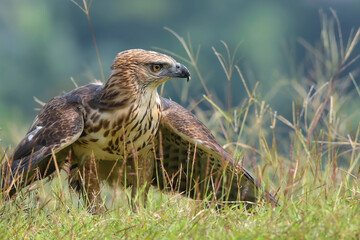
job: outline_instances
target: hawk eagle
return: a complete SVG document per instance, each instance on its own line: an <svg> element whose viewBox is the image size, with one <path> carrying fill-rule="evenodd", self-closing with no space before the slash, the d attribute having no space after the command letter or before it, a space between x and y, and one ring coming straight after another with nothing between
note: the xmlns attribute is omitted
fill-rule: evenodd
<svg viewBox="0 0 360 240"><path fill-rule="evenodd" d="M132 197L136 197L141 188L143 201L151 184L163 189L175 190L195 198L255 202L261 196L276 206L276 200L267 192L261 189L260 183L244 168L231 157L218 143L207 127L190 112L173 101L160 97L157 91L157 87L171 78L190 78L190 73L186 67L168 56L157 52L138 49L133 49L121 52L117 55L111 68L112 72L106 84L91 84L77 88L66 94L55 97L46 104L36 117L27 134L15 149L10 163L4 163L3 186L11 195L34 180L44 178L52 174L59 167L68 166L70 184L76 189L84 192L89 206L98 211L97 205L101 202L100 193L100 182L104 180L111 183L119 183L126 186L132 186Z"/></svg>

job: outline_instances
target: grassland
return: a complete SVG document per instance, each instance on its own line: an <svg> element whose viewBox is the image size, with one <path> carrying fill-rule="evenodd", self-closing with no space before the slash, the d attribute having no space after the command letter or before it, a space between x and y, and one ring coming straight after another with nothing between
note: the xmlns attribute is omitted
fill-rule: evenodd
<svg viewBox="0 0 360 240"><path fill-rule="evenodd" d="M329 192L319 189L303 195L296 200L283 201L281 206L275 209L261 204L248 213L240 208L227 208L219 212L212 208L207 208L194 202L177 195L161 194L151 190L148 206L137 213L133 213L127 204L125 199L116 198L117 206L112 206L106 214L98 216L90 215L85 209L64 196L64 192L58 189L51 192L52 197L43 198L32 195L33 200L24 201L20 199L2 207L0 238L5 239L115 239L121 238L142 239L173 239L177 238L188 239L233 239L237 238L254 239L358 239L360 235L358 227L360 223L359 208L359 185L346 186L344 193L339 194L336 188Z"/></svg>
<svg viewBox="0 0 360 240"><path fill-rule="evenodd" d="M102 215L94 216L88 213L81 200L67 187L64 176L54 179L49 183L39 182L30 189L25 189L12 200L0 202L0 239L117 239L121 238L140 239L283 239L360 239L360 170L359 166L360 152L360 139L359 109L360 92L358 84L358 69L350 69L360 56L356 51L360 37L360 29L356 30L347 38L342 36L340 23L335 13L328 18L325 14L321 14L323 27L319 44L314 46L302 40L298 41L308 52L301 69L297 69L293 75L278 80L287 82L296 94L292 103L283 103L292 105L293 112L291 120L279 115L258 93L257 84L251 89L242 73L235 63L235 54L231 54L225 43L225 55L213 49L225 71L230 90L235 74L242 83L248 95L245 101L238 106L233 107L229 100L227 109L221 109L209 92L197 63L197 54L188 42L170 30L183 46L188 57L181 59L191 65L195 71L194 77L200 80L204 86L206 95L203 100L208 102L213 110L207 111L194 107L198 117L210 127L218 139L236 158L245 157L245 166L249 168L279 200L281 206L274 208L262 201L250 210L245 210L241 204L218 210L212 206L183 197L179 194L160 192L151 188L147 206L134 213L129 206L127 199L130 193L126 190L113 190L107 187L103 193L108 211ZM256 144L252 146L246 144L246 134L255 128ZM280 135L285 125L287 133ZM6 157L4 148L1 157Z"/></svg>

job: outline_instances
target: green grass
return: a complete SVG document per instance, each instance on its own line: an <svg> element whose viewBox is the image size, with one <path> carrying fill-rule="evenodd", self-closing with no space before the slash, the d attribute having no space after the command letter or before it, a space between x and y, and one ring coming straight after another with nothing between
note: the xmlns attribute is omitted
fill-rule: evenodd
<svg viewBox="0 0 360 240"><path fill-rule="evenodd" d="M300 68L292 65L293 75L279 77L279 81L285 81L294 94L294 102L288 103L293 109L293 114L289 119L279 115L259 94L256 83L251 90L241 71L236 65L235 57L224 42L225 55L213 49L226 73L227 89L231 89L231 81L241 80L248 96L244 102L234 107L229 96L226 110L218 106L216 97L210 95L197 63L198 52L193 50L191 44L170 30L178 39L183 46L188 57L184 58L178 57L194 68L193 79L199 79L204 86L206 95L203 100L209 104L211 111L206 111L193 104L197 116L211 129L218 139L236 158L245 157L245 166L259 178L270 192L276 193L281 206L274 208L267 204L260 203L250 210L244 210L242 205L234 207L228 206L220 211L213 206L207 207L205 203L194 201L173 193L160 192L151 188L147 206L134 213L129 206L126 198L131 194L126 190L113 190L106 188L103 193L108 211L104 215L94 216L88 213L83 205L83 201L78 201L77 195L68 189L63 177L60 182L58 177L44 185L44 181L38 183L39 187L27 194L25 189L11 201L1 201L0 206L0 239L116 239L121 238L146 239L240 239L360 239L360 233L360 141L359 106L360 94L356 69L351 69L352 65L360 56L355 50L360 38L360 30L355 30L348 39L343 38L337 15L333 12L331 17L321 14L323 28L319 44L315 47L302 40L298 40L309 52ZM275 95L283 89L269 89L270 94ZM247 139L255 139L254 144L248 146ZM355 106L349 110L348 106Z"/></svg>
<svg viewBox="0 0 360 240"><path fill-rule="evenodd" d="M282 239L313 239L318 238L343 239L360 238L359 226L360 222L359 185L345 186L349 190L341 195L337 194L337 189L326 193L321 188L296 199L284 202L281 206L273 209L267 205L261 205L248 212L238 208L226 208L220 212L189 200L178 195L164 194L151 190L147 207L136 213L132 212L123 198L117 199L117 203L106 214L98 216L91 215L82 207L67 198L59 197L65 193L58 189L59 184L53 183L55 190L48 192L46 198L35 198L36 194L32 194L32 199L26 201L18 200L2 206L1 226L0 235L1 239L18 239L23 238L34 239L74 239L113 239L125 237L132 238L166 239L179 238L206 239L210 238L219 239L232 239L236 238L263 239L271 238Z"/></svg>

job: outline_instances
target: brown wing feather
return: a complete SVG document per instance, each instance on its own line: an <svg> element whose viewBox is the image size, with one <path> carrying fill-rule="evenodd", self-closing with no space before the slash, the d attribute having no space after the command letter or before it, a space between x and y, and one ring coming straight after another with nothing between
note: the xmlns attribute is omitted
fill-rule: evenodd
<svg viewBox="0 0 360 240"><path fill-rule="evenodd" d="M84 123L83 116L77 104L68 102L68 100L63 96L53 98L49 103L47 103L37 116L25 137L17 146L11 158L13 160L10 169L5 167L7 174L5 173L7 180L11 182L13 177L23 173L28 174L28 178L34 174L34 171L37 167L42 175L47 168L47 176L55 169L53 164L48 164L53 150L56 153L70 145L78 139L82 132L84 127Z"/></svg>
<svg viewBox="0 0 360 240"><path fill-rule="evenodd" d="M210 192L217 192L213 196L231 201L235 201L239 200L253 202L257 201L258 192L262 191L261 186L251 174L246 169L242 167L220 146L208 128L203 124L190 112L173 101L162 98L162 117L159 129L160 155L156 176L160 181L154 183L163 188L166 184L175 189L190 195L195 198L202 198L207 196ZM276 206L277 202L270 194L265 191L265 198L269 200ZM166 170L164 174L160 173L162 169Z"/></svg>

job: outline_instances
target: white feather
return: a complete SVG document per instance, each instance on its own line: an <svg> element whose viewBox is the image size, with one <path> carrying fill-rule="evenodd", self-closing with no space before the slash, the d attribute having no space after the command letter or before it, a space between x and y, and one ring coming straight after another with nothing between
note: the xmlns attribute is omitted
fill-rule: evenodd
<svg viewBox="0 0 360 240"><path fill-rule="evenodd" d="M32 139L39 130L43 128L42 126L36 126L36 127L33 131L29 133L28 137L28 141L31 141Z"/></svg>

